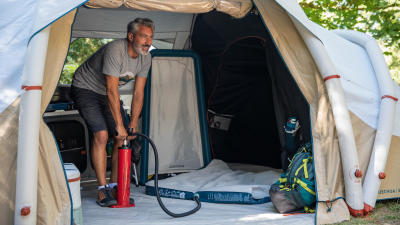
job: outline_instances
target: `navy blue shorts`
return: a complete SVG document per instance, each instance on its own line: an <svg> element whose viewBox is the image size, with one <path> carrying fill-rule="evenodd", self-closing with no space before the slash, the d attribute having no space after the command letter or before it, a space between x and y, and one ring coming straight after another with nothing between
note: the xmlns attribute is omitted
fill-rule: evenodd
<svg viewBox="0 0 400 225"><path fill-rule="evenodd" d="M85 120L86 124L91 132L95 133L99 131L106 130L108 131L109 136L115 136L116 132L115 128L116 126L115 121L109 108L107 95L102 95L94 92L90 90L74 87L72 85L71 91L75 106L78 110L82 118ZM123 122L126 128L128 124L127 116L124 110L122 101L120 101L120 109Z"/></svg>

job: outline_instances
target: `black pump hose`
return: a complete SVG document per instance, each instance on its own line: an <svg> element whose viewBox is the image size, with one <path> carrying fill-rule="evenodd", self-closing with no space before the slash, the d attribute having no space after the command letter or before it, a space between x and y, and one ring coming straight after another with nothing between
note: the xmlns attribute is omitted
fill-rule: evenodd
<svg viewBox="0 0 400 225"><path fill-rule="evenodd" d="M166 213L172 217L178 218L179 217L184 217L193 214L198 211L201 207L201 203L197 195L194 196L194 200L197 204L196 208L193 209L187 212L181 213L174 213L168 210L163 203L159 195L158 182L158 168L159 164L158 157L158 152L156 147L154 143L149 137L145 135L140 133L135 132L133 133L128 133L129 136L137 136L144 137L151 145L154 152L155 164L155 168L154 183L157 200L160 206L163 210Z"/></svg>

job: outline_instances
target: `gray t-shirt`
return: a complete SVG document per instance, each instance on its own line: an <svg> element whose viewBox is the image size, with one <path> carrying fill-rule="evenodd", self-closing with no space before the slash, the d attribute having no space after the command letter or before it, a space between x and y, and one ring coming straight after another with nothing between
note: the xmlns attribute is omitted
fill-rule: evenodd
<svg viewBox="0 0 400 225"><path fill-rule="evenodd" d="M88 59L76 70L73 78L72 85L79 88L87 89L102 95L106 95L106 80L105 75L111 75L109 76L119 77L119 86L124 85L133 79L136 75L140 77L147 77L148 72L151 64L151 58L150 54L144 56L139 54L136 58L131 58L128 53L128 43L127 39L119 39L111 42L103 46Z"/></svg>

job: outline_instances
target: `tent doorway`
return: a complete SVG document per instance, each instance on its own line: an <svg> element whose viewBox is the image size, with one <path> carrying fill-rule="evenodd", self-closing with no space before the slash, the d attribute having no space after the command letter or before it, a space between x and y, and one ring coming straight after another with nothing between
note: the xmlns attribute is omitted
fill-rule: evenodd
<svg viewBox="0 0 400 225"><path fill-rule="evenodd" d="M299 132L298 138L300 142L310 141L310 125L308 105L283 61L270 36L266 31L261 19L257 14L250 14L240 20L235 20L225 14L216 12L212 12L197 16L192 38L192 48L199 53L202 59L203 74L205 86L209 121L209 133L211 140L214 157L228 162L253 164L267 166L275 168L282 168L281 154L286 145L285 140L284 125L289 116L294 116L299 119L302 128Z"/></svg>
<svg viewBox="0 0 400 225"><path fill-rule="evenodd" d="M221 54L221 63L217 70L216 79L213 89L208 98L209 108L209 115L218 121L218 115L212 115L214 111L220 114L231 115L229 126L224 130L220 129L215 125L211 125L210 132L212 136L215 157L228 162L236 162L263 165L277 168L281 167L279 159L280 155L280 146L272 96L271 82L266 65L266 60L264 48L265 39L258 37L246 37L229 45L228 49Z"/></svg>

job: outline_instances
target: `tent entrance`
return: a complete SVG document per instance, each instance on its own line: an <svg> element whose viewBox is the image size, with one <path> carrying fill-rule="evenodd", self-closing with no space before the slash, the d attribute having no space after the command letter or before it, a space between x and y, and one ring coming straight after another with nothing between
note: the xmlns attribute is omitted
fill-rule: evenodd
<svg viewBox="0 0 400 225"><path fill-rule="evenodd" d="M164 142L160 144L155 143L161 152L165 150L163 159L169 158L169 162L164 165L165 172L174 172L170 168L182 165L174 162L175 155L180 156L185 155L185 151L177 151L170 155L165 147L176 148L185 147L188 142L196 143L190 147L196 150L182 158L193 159L194 163L189 162L186 169L195 170L208 165L207 151L204 139L212 141L214 157L231 163L259 165L269 167L280 168L280 149L284 146L283 125L289 115L298 115L303 127L309 120L308 107L269 36L266 32L259 16L251 13L241 20L235 20L225 14L214 12L197 15L189 45L199 55L204 85L200 90L204 91L205 100L204 115L208 115L204 123L199 120L200 114L189 119L189 113L182 113L181 108L174 107L174 102L166 101L161 101L155 106L159 107L166 103L166 108L176 109L180 116L173 119L164 119L165 125L159 130L154 129L155 120L150 117L148 123L151 132L160 132L159 137L174 141L180 139L180 143L175 142L170 146ZM99 208L95 203L96 193L95 187L88 190L84 187L82 204L84 209L84 218L92 218L88 224L94 224L105 218L112 218L116 220L125 221L129 218L142 224L148 224L148 218L165 222L165 216L158 207L155 199L144 194L144 188L133 188L132 193L137 201L137 209L141 214L130 214L123 217L121 212L115 217L115 212L100 208L102 216L98 216ZM300 221L298 217L284 217L277 214L271 203L266 203L267 211L262 204L258 209L241 205L214 205L208 212L226 222L226 218L235 218L236 224L240 224L244 221L258 221L257 216L261 213L267 213L261 220L277 219L288 220ZM140 169L142 185L152 171L143 170L144 163L149 163L146 168L153 169L153 158L142 157ZM177 90L174 86L183 79L167 79L159 86L172 93ZM229 119L229 128L224 130L211 124L212 117L215 123L217 117ZM182 61L174 60L170 74L175 76L178 67L185 71L194 69L183 66ZM191 94L193 89L197 89L198 80L181 86L181 90ZM198 95L179 107L186 106L199 107ZM181 123L184 115L187 122L184 132L169 123ZM171 199L167 199L178 208L182 205L189 205L193 203ZM171 128L183 135L172 139L173 132L163 131L164 127L167 130ZM203 137L201 124L208 126L209 135ZM307 222L313 221L313 215L304 215ZM190 126L194 119L199 121L199 125ZM229 211L233 213L220 216L222 211ZM161 114L171 112L166 110L157 110ZM165 86L164 82L170 82L172 88ZM151 133L147 133L151 138L156 139ZM193 132L192 136L188 138L188 132ZM148 98L156 97L145 93ZM201 131L194 134L194 128ZM149 116L155 115L151 109ZM152 72L157 65L153 63ZM154 91L161 90L152 86ZM220 73L218 82L216 73ZM166 63L159 60L159 65ZM159 94L160 98L167 96ZM220 135L224 139L217 139ZM267 180L262 176L263 182ZM305 113L301 116L298 112ZM192 112L200 109L195 108ZM232 128L233 134L229 133Z"/></svg>
<svg viewBox="0 0 400 225"><path fill-rule="evenodd" d="M268 166L276 168L280 168L280 146L272 95L271 80L268 74L265 52L265 38L258 36L243 37L228 45L221 55L221 61L216 73L216 78L214 86L208 98L209 115L210 125L210 133L212 141L215 158L223 160L227 162L244 163ZM223 123L224 119L226 123L221 126L217 123Z"/></svg>
<svg viewBox="0 0 400 225"><path fill-rule="evenodd" d="M298 137L302 143L311 140L310 129L309 106L289 71L259 15L251 13L237 21L224 13L211 12L197 16L192 35L192 48L201 56L207 104L210 140L214 157L228 162L252 164L278 168L282 168L281 151L286 147L284 125L290 116L296 117L300 122L301 127Z"/></svg>

